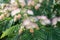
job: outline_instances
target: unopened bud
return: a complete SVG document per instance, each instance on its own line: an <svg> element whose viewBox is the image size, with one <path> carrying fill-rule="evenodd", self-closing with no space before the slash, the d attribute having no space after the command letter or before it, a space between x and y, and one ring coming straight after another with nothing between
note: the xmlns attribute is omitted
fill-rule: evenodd
<svg viewBox="0 0 60 40"><path fill-rule="evenodd" d="M34 31L31 27L30 32L30 33L34 33Z"/></svg>

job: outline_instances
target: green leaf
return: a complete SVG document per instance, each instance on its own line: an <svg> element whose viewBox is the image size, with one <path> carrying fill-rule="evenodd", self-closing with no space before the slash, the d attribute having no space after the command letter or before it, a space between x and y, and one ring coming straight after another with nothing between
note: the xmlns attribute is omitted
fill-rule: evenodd
<svg viewBox="0 0 60 40"><path fill-rule="evenodd" d="M19 27L15 26L12 26L14 27L11 27L5 31L3 33L1 37L2 38L3 38L8 35L13 33L13 31L17 28Z"/></svg>

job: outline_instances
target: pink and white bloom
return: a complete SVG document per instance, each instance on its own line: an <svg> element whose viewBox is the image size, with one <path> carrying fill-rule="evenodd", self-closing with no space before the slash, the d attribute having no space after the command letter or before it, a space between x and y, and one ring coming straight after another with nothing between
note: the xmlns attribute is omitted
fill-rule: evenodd
<svg viewBox="0 0 60 40"><path fill-rule="evenodd" d="M56 17L52 19L52 25L56 25L58 21L57 19L59 18Z"/></svg>
<svg viewBox="0 0 60 40"><path fill-rule="evenodd" d="M40 3L44 2L42 1L44 0L39 0Z"/></svg>
<svg viewBox="0 0 60 40"><path fill-rule="evenodd" d="M44 19L46 20L40 20L40 22L42 25L46 25L51 23L52 22L48 19Z"/></svg>
<svg viewBox="0 0 60 40"><path fill-rule="evenodd" d="M47 17L45 16L37 16L38 19L47 19Z"/></svg>
<svg viewBox="0 0 60 40"><path fill-rule="evenodd" d="M20 5L23 7L26 5L25 0L19 0Z"/></svg>
<svg viewBox="0 0 60 40"><path fill-rule="evenodd" d="M25 19L23 22L23 24L24 26L29 25L30 25L31 21L29 19Z"/></svg>
<svg viewBox="0 0 60 40"><path fill-rule="evenodd" d="M31 10L27 10L27 13L30 15L34 15L33 11Z"/></svg>
<svg viewBox="0 0 60 40"><path fill-rule="evenodd" d="M18 8L19 9L14 10L11 12L11 16L13 16L20 12L22 10Z"/></svg>
<svg viewBox="0 0 60 40"><path fill-rule="evenodd" d="M17 1L14 0L11 0L10 3L12 4Z"/></svg>
<svg viewBox="0 0 60 40"><path fill-rule="evenodd" d="M39 8L41 5L42 4L37 4L35 7L36 10L39 9Z"/></svg>

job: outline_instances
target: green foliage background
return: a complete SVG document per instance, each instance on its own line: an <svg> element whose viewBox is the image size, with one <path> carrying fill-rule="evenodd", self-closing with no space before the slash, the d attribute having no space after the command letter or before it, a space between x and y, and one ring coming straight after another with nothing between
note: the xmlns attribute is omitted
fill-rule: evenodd
<svg viewBox="0 0 60 40"><path fill-rule="evenodd" d="M21 35L18 34L18 31L20 26L18 22L15 25L14 22L12 21L12 18L10 17L9 18L6 18L4 20L0 21L0 40L60 40L60 22L57 23L57 27L55 28L53 26L50 25L46 25L46 26L41 26L39 22L36 23L39 25L40 28L40 30L35 30L35 32L32 34L29 32L29 30L25 30ZM35 10L34 7L31 8L34 11L34 16L37 16L37 15L46 15L49 19L52 19L53 18L53 15L57 16L57 17L60 16L60 3L58 5L55 0L49 0L49 2L47 2L47 0L44 0L44 2L42 3L42 5L39 10ZM9 0L2 0L2 1L0 1L0 3L9 3ZM57 11L57 14L54 14L55 9ZM21 22L20 20L19 22ZM48 3L48 4L47 4ZM56 9L57 9L57 10ZM51 11L52 10L52 11ZM2 38L2 39L1 39Z"/></svg>

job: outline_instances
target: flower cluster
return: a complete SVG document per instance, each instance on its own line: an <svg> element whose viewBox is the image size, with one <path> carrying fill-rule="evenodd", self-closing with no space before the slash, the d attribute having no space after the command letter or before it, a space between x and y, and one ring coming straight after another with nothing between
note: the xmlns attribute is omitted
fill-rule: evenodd
<svg viewBox="0 0 60 40"><path fill-rule="evenodd" d="M0 15L0 20L4 19L5 17L13 17L15 23L17 20L20 20L21 18L24 17L23 22L22 22L23 28L30 29L30 32L35 32L33 31L34 28L38 30L39 28L38 24L36 23L38 21L41 23L41 25L44 25L45 26L45 25L56 25L57 24L57 22L60 22L60 17L55 17L55 18L52 18L52 20L48 18L47 16L41 15L40 16L33 16L34 14L33 10L31 10L31 6L35 8L35 10L38 10L41 7L41 3L43 2L43 0L18 0L18 1L17 0L11 0L9 4L4 4L4 3L3 4L0 4L1 7L0 7L1 8L0 11L1 13L4 13ZM19 31L19 32L22 31L22 25ZM32 15L32 16L28 16L28 15ZM28 8L26 6L28 6ZM19 7L19 6L21 6ZM22 14L24 14L22 15ZM25 8L26 7L26 8Z"/></svg>

